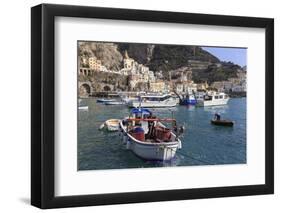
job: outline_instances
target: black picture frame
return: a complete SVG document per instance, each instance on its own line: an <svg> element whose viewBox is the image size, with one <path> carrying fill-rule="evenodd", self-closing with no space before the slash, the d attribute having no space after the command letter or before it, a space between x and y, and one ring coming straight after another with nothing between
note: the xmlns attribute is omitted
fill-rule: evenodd
<svg viewBox="0 0 281 213"><path fill-rule="evenodd" d="M69 207L114 204L146 202L206 198L268 194L274 193L274 20L269 18L262 18L231 16L186 13L155 11L119 9L96 7L74 6L46 4L42 4L31 8L31 124L31 204L37 207L45 209L50 208ZM55 146L54 142L55 124L55 107L54 62L55 58L54 29L54 25L55 17L68 17L93 18L119 20L126 20L152 22L173 23L243 27L260 28L264 28L266 33L265 74L266 103L265 110L266 119L265 138L265 184L257 185L235 186L231 186L208 188L153 191L122 193L83 195L63 196L57 198L54 194L55 185L54 154Z"/></svg>

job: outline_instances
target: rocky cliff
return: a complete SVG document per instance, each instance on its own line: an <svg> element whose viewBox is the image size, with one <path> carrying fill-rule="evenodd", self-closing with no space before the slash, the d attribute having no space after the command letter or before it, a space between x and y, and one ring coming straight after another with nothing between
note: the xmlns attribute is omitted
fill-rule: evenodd
<svg viewBox="0 0 281 213"><path fill-rule="evenodd" d="M162 70L165 76L168 77L168 72L182 67L192 66L190 60L202 62L202 66L198 65L198 64L192 69L195 82L200 82L207 81L209 82L226 80L230 77L236 77L237 69L242 67L229 62L222 62L216 57L200 47L194 46L172 45L148 44L124 43L114 43L92 42L79 42L79 52L80 56L89 57L94 56L101 60L103 65L112 70L120 70L123 66L122 62L124 53L127 50L129 57L132 58L138 62L147 66L154 71L158 71ZM222 66L213 66L218 63Z"/></svg>
<svg viewBox="0 0 281 213"><path fill-rule="evenodd" d="M119 70L123 67L122 66L123 57L121 53L118 49L118 44L111 43L93 42L79 42L79 53L80 57L87 57L85 58L91 57L95 57L100 60L101 60L102 64L111 70Z"/></svg>

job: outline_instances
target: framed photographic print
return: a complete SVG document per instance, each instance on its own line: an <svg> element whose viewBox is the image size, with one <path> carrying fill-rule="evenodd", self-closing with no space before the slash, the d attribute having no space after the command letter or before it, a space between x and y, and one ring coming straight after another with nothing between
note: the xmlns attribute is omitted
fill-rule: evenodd
<svg viewBox="0 0 281 213"><path fill-rule="evenodd" d="M41 208L51 208L143 202L267 194L273 194L274 188L274 20L269 18L261 18L137 10L43 4L31 8L32 107L31 174L31 204Z"/></svg>

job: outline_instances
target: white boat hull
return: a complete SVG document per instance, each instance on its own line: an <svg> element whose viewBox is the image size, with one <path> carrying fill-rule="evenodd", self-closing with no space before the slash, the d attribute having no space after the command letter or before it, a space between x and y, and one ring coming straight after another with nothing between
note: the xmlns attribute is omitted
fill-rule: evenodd
<svg viewBox="0 0 281 213"><path fill-rule="evenodd" d="M143 159L148 160L152 160L167 161L173 159L175 156L177 149L181 149L181 142L179 139L175 139L177 140L172 142L167 142L153 143L140 141L131 136L130 134L126 133L126 129L123 125L121 121L120 123L120 127L122 134L122 139L125 144L126 144L126 148L132 151L138 156ZM174 138L175 138L175 134L173 133L172 133Z"/></svg>
<svg viewBox="0 0 281 213"><path fill-rule="evenodd" d="M153 101L141 102L141 107L148 108L158 108L171 107L175 107L177 104L178 103L176 99L171 99L163 101L156 102L158 101ZM139 101L131 101L133 102L129 102L128 105L130 107L136 108L139 107L140 104Z"/></svg>
<svg viewBox="0 0 281 213"><path fill-rule="evenodd" d="M120 120L114 119L110 119L106 121L99 127L100 130L104 129L108 131L119 131L119 124Z"/></svg>
<svg viewBox="0 0 281 213"><path fill-rule="evenodd" d="M138 101L138 98L131 98L127 97L123 98L121 96L122 101L126 103L124 104L127 104L131 102Z"/></svg>
<svg viewBox="0 0 281 213"><path fill-rule="evenodd" d="M79 106L78 109L81 110L88 110L88 106Z"/></svg>
<svg viewBox="0 0 281 213"><path fill-rule="evenodd" d="M165 161L170 160L174 158L177 150L178 148L178 144L176 143L171 143L170 145L166 145L150 144L141 144L136 142L132 140L130 140L128 148L134 152L135 154L141 158L148 160L156 160Z"/></svg>
<svg viewBox="0 0 281 213"><path fill-rule="evenodd" d="M97 99L97 103L101 103L110 102L117 101L114 99Z"/></svg>
<svg viewBox="0 0 281 213"><path fill-rule="evenodd" d="M211 100L197 100L197 102L196 106L211 106L226 105L228 103L229 99L229 98L225 99Z"/></svg>
<svg viewBox="0 0 281 213"><path fill-rule="evenodd" d="M117 101L113 101L111 102L106 102L103 104L108 105L123 105L126 103Z"/></svg>

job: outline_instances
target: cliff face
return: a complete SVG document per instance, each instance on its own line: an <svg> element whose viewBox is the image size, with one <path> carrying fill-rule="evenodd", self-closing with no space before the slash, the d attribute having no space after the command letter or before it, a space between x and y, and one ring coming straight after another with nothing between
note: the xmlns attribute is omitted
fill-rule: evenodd
<svg viewBox="0 0 281 213"><path fill-rule="evenodd" d="M162 70L163 71L167 71L179 68L188 65L188 60L196 60L212 62L214 63L219 62L219 59L204 50L200 47L189 46L171 45L161 45L155 44L157 45L147 44L128 44L118 44L118 48L123 54L126 49L130 57L143 64L147 66L152 70L158 71Z"/></svg>
<svg viewBox="0 0 281 213"><path fill-rule="evenodd" d="M110 70L120 70L123 66L123 56L126 50L127 50L129 57L134 59L139 63L148 66L150 70L157 71L163 70L162 71L167 78L169 70L174 70L183 67L191 66L189 61L192 60L201 61L204 66L200 68L196 67L192 69L195 82L200 82L207 81L209 82L226 80L230 77L236 77L237 69L240 66L230 63L222 62L216 57L200 47L192 46L170 45L148 44L120 43L87 42L79 42L79 50L80 56L90 57L94 56L101 60L103 65ZM208 66L216 63L222 63L221 67L213 66ZM210 64L204 68L206 63Z"/></svg>
<svg viewBox="0 0 281 213"><path fill-rule="evenodd" d="M130 57L134 59L139 63L149 66L151 69L149 62L155 57L154 53L154 49L156 45L150 44L133 44L125 43L121 43L117 45L119 50L124 56L124 51L125 53L126 49Z"/></svg>
<svg viewBox="0 0 281 213"><path fill-rule="evenodd" d="M210 64L204 68L193 67L192 69L193 73L193 79L196 83L200 83L207 82L210 84L214 82L215 81L224 81L229 79L227 78L233 78L237 77L237 69L240 69L240 66L232 63L230 62L220 62L220 65L218 66L215 64Z"/></svg>
<svg viewBox="0 0 281 213"><path fill-rule="evenodd" d="M119 51L118 49L118 45L113 43L91 42L79 42L79 52L80 56L89 57L95 57L100 60L101 60L102 64L111 70L120 70L122 67L123 56L122 55Z"/></svg>
<svg viewBox="0 0 281 213"><path fill-rule="evenodd" d="M159 70L168 71L172 69L176 69L181 67L186 66L190 63L187 62L190 60L197 60L211 62L215 63L220 61L214 56L205 51L201 48L200 47L184 46L164 45L166 46L156 46L154 49L153 57L149 63L149 66L154 70L158 68Z"/></svg>

